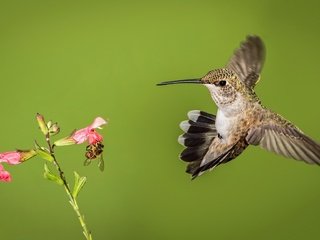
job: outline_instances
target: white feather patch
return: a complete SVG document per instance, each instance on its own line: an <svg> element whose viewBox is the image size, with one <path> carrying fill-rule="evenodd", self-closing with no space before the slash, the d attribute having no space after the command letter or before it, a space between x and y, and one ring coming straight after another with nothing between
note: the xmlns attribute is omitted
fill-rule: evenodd
<svg viewBox="0 0 320 240"><path fill-rule="evenodd" d="M183 132L188 132L189 127L190 129L190 125L188 121L189 120L184 120L186 121L182 121L179 126L180 126L181 130L185 131Z"/></svg>
<svg viewBox="0 0 320 240"><path fill-rule="evenodd" d="M182 146L186 146L184 144L185 140L185 136L184 138L183 135L180 135L178 138L178 143L182 145Z"/></svg>
<svg viewBox="0 0 320 240"><path fill-rule="evenodd" d="M188 118L193 121L196 122L197 122L197 120L200 115L200 111L198 110L191 110L193 111L189 111L188 114Z"/></svg>

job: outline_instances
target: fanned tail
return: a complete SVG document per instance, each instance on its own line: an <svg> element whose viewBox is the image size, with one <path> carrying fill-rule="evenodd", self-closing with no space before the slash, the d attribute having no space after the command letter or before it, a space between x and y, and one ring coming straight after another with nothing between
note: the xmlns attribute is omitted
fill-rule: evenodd
<svg viewBox="0 0 320 240"><path fill-rule="evenodd" d="M198 175L202 159L205 156L212 141L217 135L215 123L216 116L199 110L193 110L188 112L188 116L189 120L181 122L180 127L185 133L179 136L178 141L180 144L186 147L180 155L181 160L188 162L186 172L193 175L193 176Z"/></svg>

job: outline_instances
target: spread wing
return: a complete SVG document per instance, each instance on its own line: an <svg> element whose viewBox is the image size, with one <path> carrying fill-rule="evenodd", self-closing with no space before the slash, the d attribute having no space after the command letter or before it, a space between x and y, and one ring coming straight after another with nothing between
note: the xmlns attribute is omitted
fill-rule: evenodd
<svg viewBox="0 0 320 240"><path fill-rule="evenodd" d="M241 43L240 48L236 50L234 54L229 61L226 67L233 71L237 74L241 81L243 81L248 87L253 88L259 79L262 68L264 63L265 55L265 48L263 43L261 39L257 36L248 36L245 42Z"/></svg>
<svg viewBox="0 0 320 240"><path fill-rule="evenodd" d="M279 125L273 124L269 125L265 124L250 130L246 138L248 143L254 145L259 145L263 148L281 155L298 160L302 160L310 164L320 164L320 145L314 141L292 125L289 125L284 127Z"/></svg>

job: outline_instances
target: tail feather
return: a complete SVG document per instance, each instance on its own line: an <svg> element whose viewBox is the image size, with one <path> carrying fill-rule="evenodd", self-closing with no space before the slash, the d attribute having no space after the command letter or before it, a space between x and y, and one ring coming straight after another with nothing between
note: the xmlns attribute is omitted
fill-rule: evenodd
<svg viewBox="0 0 320 240"><path fill-rule="evenodd" d="M184 132L189 133L202 133L211 132L215 132L216 130L211 127L214 126L214 125L201 122L197 122L190 120L186 120L180 123L180 127Z"/></svg>
<svg viewBox="0 0 320 240"><path fill-rule="evenodd" d="M212 134L198 134L190 133L186 133L184 134L179 136L178 141L181 145L188 147L193 147L202 145L206 145L210 140L210 136L214 137L216 135Z"/></svg>
<svg viewBox="0 0 320 240"><path fill-rule="evenodd" d="M197 162L192 162L187 165L187 167L186 172L192 175L193 176L197 170L198 169L200 168L201 161L195 161Z"/></svg>
<svg viewBox="0 0 320 240"><path fill-rule="evenodd" d="M188 112L188 116L189 120L183 121L180 125L181 128L185 133L178 137L178 141L180 144L186 147L180 155L181 160L188 162L188 164L186 172L194 175L199 169L201 165L201 162L207 152L210 145L212 141L217 135L215 124L216 116L202 111L196 110Z"/></svg>
<svg viewBox="0 0 320 240"><path fill-rule="evenodd" d="M216 116L209 113L207 113L203 111L195 110L193 110L188 112L188 118L193 121L195 122L199 122L211 124L215 124L215 122Z"/></svg>
<svg viewBox="0 0 320 240"><path fill-rule="evenodd" d="M211 170L216 167L222 163L226 160L230 160L233 158L229 158L230 153L233 148L231 148L226 152L222 154L218 157L212 161L211 161L206 164L202 166L200 164L197 168L196 167L192 173L192 179L194 179L199 176L203 173L208 170Z"/></svg>
<svg viewBox="0 0 320 240"><path fill-rule="evenodd" d="M186 148L181 152L180 157L181 159L186 162L201 161L206 153L207 151L207 147L202 145L203 146L189 147Z"/></svg>

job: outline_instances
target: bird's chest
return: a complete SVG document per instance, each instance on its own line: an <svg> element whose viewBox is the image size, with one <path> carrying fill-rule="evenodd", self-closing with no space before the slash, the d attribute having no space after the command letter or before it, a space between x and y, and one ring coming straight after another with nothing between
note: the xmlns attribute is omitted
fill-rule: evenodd
<svg viewBox="0 0 320 240"><path fill-rule="evenodd" d="M240 126L238 125L241 123L241 119L239 115L232 116L234 115L229 116L220 110L218 110L216 120L216 127L218 133L219 133L221 141L227 142L231 141L237 135L239 135Z"/></svg>

